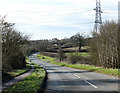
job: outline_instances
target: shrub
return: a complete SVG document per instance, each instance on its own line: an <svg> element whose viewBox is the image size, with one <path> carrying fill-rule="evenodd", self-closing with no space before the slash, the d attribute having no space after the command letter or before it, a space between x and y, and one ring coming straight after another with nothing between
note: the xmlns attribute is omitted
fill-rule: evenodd
<svg viewBox="0 0 120 93"><path fill-rule="evenodd" d="M68 57L68 61L69 59L70 63L75 64L75 63L84 64L91 64L91 57L87 56L82 56L78 54L70 54Z"/></svg>
<svg viewBox="0 0 120 93"><path fill-rule="evenodd" d="M71 54L68 58L70 61L70 63L74 64L78 62L79 61L79 57L81 56Z"/></svg>
<svg viewBox="0 0 120 93"><path fill-rule="evenodd" d="M58 50L58 57L60 61L63 61L65 57L64 51L63 50L61 46L60 46Z"/></svg>
<svg viewBox="0 0 120 93"><path fill-rule="evenodd" d="M22 52L20 52L18 53L14 55L13 55L10 62L11 62L11 67L12 65L13 69L18 69L22 68L26 66L26 63L25 58ZM16 66L16 64L17 64L17 65Z"/></svg>
<svg viewBox="0 0 120 93"><path fill-rule="evenodd" d="M43 53L39 53L46 56L49 56L54 58L58 58L58 54L56 53L44 52Z"/></svg>

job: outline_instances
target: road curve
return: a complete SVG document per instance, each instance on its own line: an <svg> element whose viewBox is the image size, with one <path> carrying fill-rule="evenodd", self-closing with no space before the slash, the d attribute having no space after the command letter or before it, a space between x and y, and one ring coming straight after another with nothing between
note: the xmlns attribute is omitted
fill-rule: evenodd
<svg viewBox="0 0 120 93"><path fill-rule="evenodd" d="M33 62L37 64L42 66L47 71L48 75L48 80L47 78L45 93L119 93L118 90L118 79L116 77L110 76L103 74L81 70L65 67L60 66L56 65L46 62L45 62L41 60L36 57L37 55L38 54L34 54L29 57L31 60Z"/></svg>

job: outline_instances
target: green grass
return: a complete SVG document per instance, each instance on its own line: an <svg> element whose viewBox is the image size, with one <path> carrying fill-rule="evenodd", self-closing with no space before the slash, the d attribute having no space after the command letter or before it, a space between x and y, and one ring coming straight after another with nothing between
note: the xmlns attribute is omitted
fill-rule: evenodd
<svg viewBox="0 0 120 93"><path fill-rule="evenodd" d="M40 55L38 53L37 57L40 59L48 62L49 61L54 61L58 58L54 58L46 56ZM44 60L43 58L44 56Z"/></svg>
<svg viewBox="0 0 120 93"><path fill-rule="evenodd" d="M37 65L35 63L31 63L31 65Z"/></svg>
<svg viewBox="0 0 120 93"><path fill-rule="evenodd" d="M25 68L21 69L16 69L14 70L9 72L3 73L2 78L3 78L2 81L5 82L13 78L14 77L18 76L30 70L31 67L30 64L27 63Z"/></svg>
<svg viewBox="0 0 120 93"><path fill-rule="evenodd" d="M8 89L3 91L2 93L36 93L40 90L42 90L42 86L44 82L43 82L45 78L46 74L45 70L41 67L38 65L34 65L35 67L35 71L30 75L24 79L24 80L17 83L10 88L8 88Z"/></svg>
<svg viewBox="0 0 120 93"><path fill-rule="evenodd" d="M80 48L78 47L72 47L70 48L64 48L64 50L76 50L76 51Z"/></svg>
<svg viewBox="0 0 120 93"><path fill-rule="evenodd" d="M89 49L91 47L89 46L85 46L81 47L81 49Z"/></svg>
<svg viewBox="0 0 120 93"><path fill-rule="evenodd" d="M50 63L56 64L56 65L65 66L65 67L71 67L71 68L81 69L81 70L87 70L87 71L98 72L98 73L108 74L108 75L118 76L118 74L120 74L120 73L118 73L118 69L108 69L108 68L103 68L103 67L96 67L91 65L84 65L82 64L80 65L80 64L70 64L66 62L57 62L55 61L56 59L47 56L44 56L45 58L44 61L47 61L48 62L49 61ZM42 58L43 56L38 54L38 58L42 59L43 60ZM120 76L120 75L119 76Z"/></svg>
<svg viewBox="0 0 120 93"><path fill-rule="evenodd" d="M65 53L68 55L77 55L81 56L86 57L90 56L90 53L86 52L74 52L72 53Z"/></svg>
<svg viewBox="0 0 120 93"><path fill-rule="evenodd" d="M13 72L8 72L8 74L9 74L14 77L15 77L27 71L31 68L30 64L26 64L26 67L22 69L18 69L11 71Z"/></svg>
<svg viewBox="0 0 120 93"><path fill-rule="evenodd" d="M27 57L26 56L26 61L30 61L28 62L32 61Z"/></svg>
<svg viewBox="0 0 120 93"><path fill-rule="evenodd" d="M74 50L78 51L79 47L73 47L69 48L65 48L64 50ZM89 46L82 46L81 49L89 49L91 47Z"/></svg>

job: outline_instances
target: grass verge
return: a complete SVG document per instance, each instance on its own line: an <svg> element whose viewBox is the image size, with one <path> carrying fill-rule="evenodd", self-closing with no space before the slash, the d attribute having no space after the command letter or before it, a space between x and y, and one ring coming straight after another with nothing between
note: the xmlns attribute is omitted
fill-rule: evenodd
<svg viewBox="0 0 120 93"><path fill-rule="evenodd" d="M3 91L2 93L36 93L40 91L40 89L41 91L44 83L44 82L46 74L45 70L41 67L39 65L35 65L34 63L34 67L35 69L33 73L24 79L24 80L17 83L11 87Z"/></svg>
<svg viewBox="0 0 120 93"><path fill-rule="evenodd" d="M32 61L27 57L26 56L26 61L30 61L28 62Z"/></svg>
<svg viewBox="0 0 120 93"><path fill-rule="evenodd" d="M81 56L86 57L90 56L90 53L86 52L77 52L79 53L75 52L71 52L73 53L64 53L67 55L77 55Z"/></svg>
<svg viewBox="0 0 120 93"><path fill-rule="evenodd" d="M55 61L56 59L55 58L52 58L47 56L44 56L39 54L37 56L40 59L57 65L56 65L65 66L65 67L71 67L71 68L81 69L82 70L92 71L92 72L99 72L99 73L108 74L108 75L113 75L113 76L120 76L120 73L118 73L118 69L108 69L108 68L103 68L103 67L96 67L91 65L83 65L83 64L79 65L78 64L70 64L66 62L57 62ZM43 59L43 57L45 58ZM119 74L119 75L118 75Z"/></svg>
<svg viewBox="0 0 120 93"><path fill-rule="evenodd" d="M3 83L6 82L11 79L24 73L30 70L31 67L29 63L28 63L25 65L27 66L22 69L15 69L15 70L4 73L2 73L2 81Z"/></svg>

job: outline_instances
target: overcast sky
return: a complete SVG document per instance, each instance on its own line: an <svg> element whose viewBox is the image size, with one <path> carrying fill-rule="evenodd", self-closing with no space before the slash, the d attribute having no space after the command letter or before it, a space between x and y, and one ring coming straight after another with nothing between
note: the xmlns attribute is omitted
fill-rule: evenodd
<svg viewBox="0 0 120 93"><path fill-rule="evenodd" d="M68 38L77 33L78 32L83 33L87 35L90 35L91 30L93 29L95 17L95 11L93 10L95 7L96 0L0 0L0 15L5 16L3 15L7 15L6 19L7 21L12 23L16 23L16 29L21 32L26 34L31 35L31 40L41 39L45 39L60 38L58 39L64 38ZM101 6L104 13L102 14L102 18L103 22L106 20L117 20L118 18L118 1L120 0L101 0Z"/></svg>

